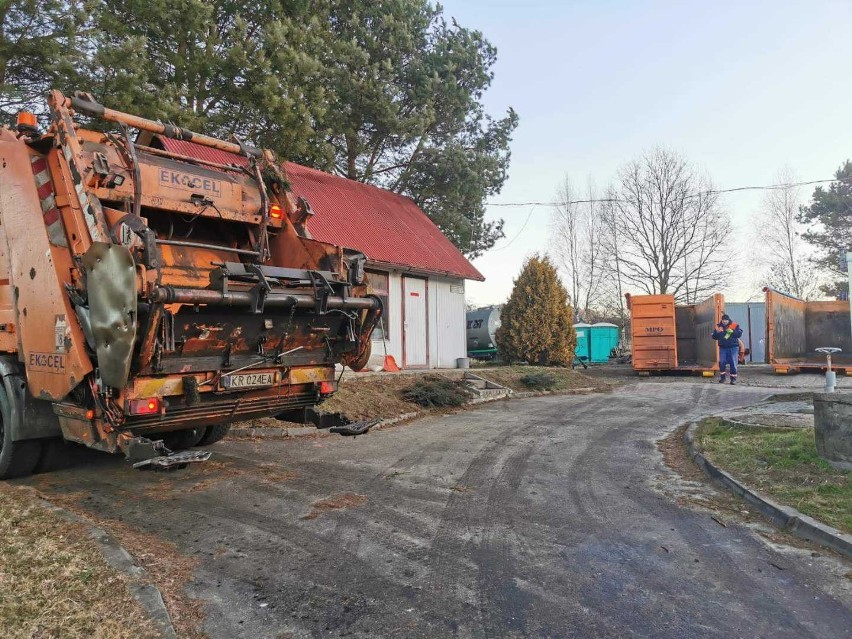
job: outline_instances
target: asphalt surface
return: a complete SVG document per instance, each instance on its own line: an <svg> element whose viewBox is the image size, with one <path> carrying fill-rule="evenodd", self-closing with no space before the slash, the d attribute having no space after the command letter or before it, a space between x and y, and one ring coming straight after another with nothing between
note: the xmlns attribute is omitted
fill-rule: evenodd
<svg viewBox="0 0 852 639"><path fill-rule="evenodd" d="M770 365L758 363L749 363L738 367L738 385L775 389L780 391L795 390L811 392L822 392L825 385L824 372L812 371L786 375L775 374ZM576 369L590 376L619 380L638 380L638 376L630 364L594 364L585 369ZM655 374L642 378L643 383L681 383L687 380L701 379L692 374L669 371ZM836 377L836 389L839 393L852 391L852 378L838 373ZM718 382L718 371L715 378Z"/></svg>
<svg viewBox="0 0 852 639"><path fill-rule="evenodd" d="M810 637L831 638L852 637L852 599L847 579L825 570L805 552L782 552L740 524L719 525L704 511L680 506L659 487L681 482L664 464L654 442L691 418L757 402L772 391L707 383L639 383L603 395L546 397L491 403L470 412L426 419L353 439L325 438L259 442L227 441L215 446L215 465L166 476L133 472L119 459L95 454L87 464L29 480L46 493L77 493L84 507L101 518L114 518L175 543L181 552L201 560L189 593L205 601L205 630L211 638L354 637Z"/></svg>

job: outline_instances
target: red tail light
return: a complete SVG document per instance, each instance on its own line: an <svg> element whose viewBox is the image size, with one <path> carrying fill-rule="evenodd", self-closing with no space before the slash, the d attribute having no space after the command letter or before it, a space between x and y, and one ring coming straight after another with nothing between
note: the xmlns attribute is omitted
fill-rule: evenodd
<svg viewBox="0 0 852 639"><path fill-rule="evenodd" d="M129 413L135 415L146 415L159 414L161 407L161 403L159 398L147 398L149 399L131 400L129 403Z"/></svg>
<svg viewBox="0 0 852 639"><path fill-rule="evenodd" d="M281 219L283 216L283 209L280 205L276 204L272 204L269 209L269 216L274 219Z"/></svg>
<svg viewBox="0 0 852 639"><path fill-rule="evenodd" d="M331 394L335 392L335 383L328 381L324 381L319 383L319 391L321 395Z"/></svg>

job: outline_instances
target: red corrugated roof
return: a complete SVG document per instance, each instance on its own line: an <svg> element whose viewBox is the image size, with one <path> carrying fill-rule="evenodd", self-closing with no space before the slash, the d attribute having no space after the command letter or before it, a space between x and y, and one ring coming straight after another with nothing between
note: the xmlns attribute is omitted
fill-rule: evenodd
<svg viewBox="0 0 852 639"><path fill-rule="evenodd" d="M288 162L285 166L294 194L306 198L315 213L308 223L309 230L316 239L361 251L373 262L450 275L472 280L484 280L483 276L464 256L412 200L377 187ZM222 164L247 164L246 158L193 143L162 137L161 141L167 151Z"/></svg>

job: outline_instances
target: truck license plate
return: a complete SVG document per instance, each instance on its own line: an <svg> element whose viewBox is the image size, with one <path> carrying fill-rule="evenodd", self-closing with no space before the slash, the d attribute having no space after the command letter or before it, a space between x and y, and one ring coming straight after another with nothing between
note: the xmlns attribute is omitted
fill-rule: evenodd
<svg viewBox="0 0 852 639"><path fill-rule="evenodd" d="M271 372L265 373L242 373L222 376L221 381L221 386L226 389L234 389L264 387L274 386L276 374Z"/></svg>

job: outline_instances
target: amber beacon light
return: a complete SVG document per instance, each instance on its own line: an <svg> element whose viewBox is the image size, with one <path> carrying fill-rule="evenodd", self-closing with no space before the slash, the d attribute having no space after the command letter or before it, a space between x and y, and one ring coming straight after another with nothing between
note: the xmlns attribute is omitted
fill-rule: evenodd
<svg viewBox="0 0 852 639"><path fill-rule="evenodd" d="M38 130L37 120L35 115L31 112L25 111L20 111L17 116L17 122L16 127L19 132L24 133L36 133Z"/></svg>

